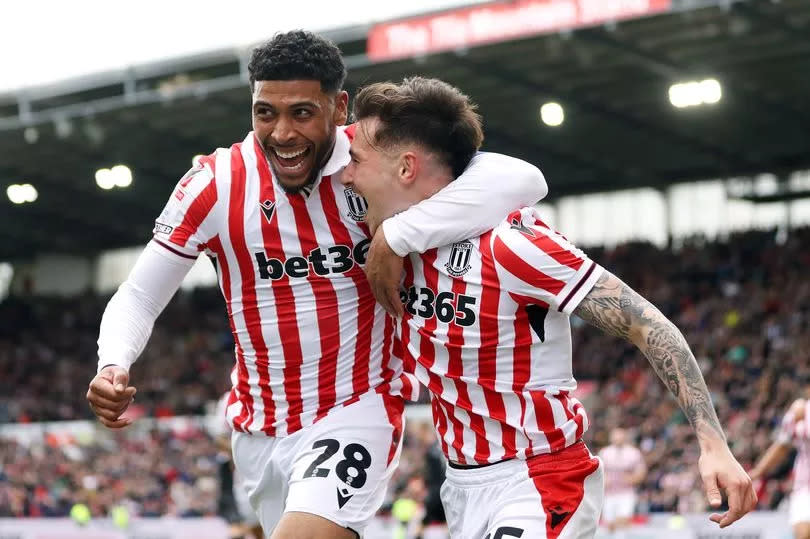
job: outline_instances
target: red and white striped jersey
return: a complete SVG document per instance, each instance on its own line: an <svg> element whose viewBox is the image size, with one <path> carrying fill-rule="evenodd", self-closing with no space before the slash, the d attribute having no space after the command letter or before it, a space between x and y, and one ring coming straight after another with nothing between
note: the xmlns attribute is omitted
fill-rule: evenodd
<svg viewBox="0 0 810 539"><path fill-rule="evenodd" d="M363 270L370 238L363 221L366 208L364 199L342 185L338 177L348 162L351 128L339 128L334 150L318 181L305 193L289 194L276 184L262 148L251 131L242 142L206 157L182 178L156 222L153 240L178 255L195 259L201 251L215 258L219 284L225 299L235 344L236 368L226 416L235 431L286 436L324 417L333 407L353 401L368 391L387 392L414 399L418 386L402 372L402 361L391 354L395 323L374 300Z"/></svg>
<svg viewBox="0 0 810 539"><path fill-rule="evenodd" d="M620 446L611 444L607 446L600 451L599 456L603 462L605 477L605 493L610 495L630 493L634 492L635 488L628 480L628 477L641 467L644 463L643 455L639 449L629 444Z"/></svg>
<svg viewBox="0 0 810 539"><path fill-rule="evenodd" d="M797 449L793 472L793 492L801 491L810 492L810 398L804 401L804 413L802 419L797 419L795 412L791 410L784 416L778 434L779 441L787 445L794 445Z"/></svg>
<svg viewBox="0 0 810 539"><path fill-rule="evenodd" d="M462 464L486 464L513 457L523 458L559 450L576 442L589 426L583 406L570 393L577 387L572 373L570 315L601 275L602 269L559 234L542 223L535 209L524 208L482 236L408 257L402 298L406 310L399 327L406 365L431 392L434 423L447 459Z"/></svg>

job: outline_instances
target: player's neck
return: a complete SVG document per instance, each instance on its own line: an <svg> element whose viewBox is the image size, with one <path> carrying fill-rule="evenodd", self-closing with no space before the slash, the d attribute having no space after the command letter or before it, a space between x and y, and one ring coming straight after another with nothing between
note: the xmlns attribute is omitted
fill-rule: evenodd
<svg viewBox="0 0 810 539"><path fill-rule="evenodd" d="M437 169L427 170L425 174L415 183L415 199L411 205L431 197L437 193L452 182L453 178L451 174L444 168L435 168Z"/></svg>

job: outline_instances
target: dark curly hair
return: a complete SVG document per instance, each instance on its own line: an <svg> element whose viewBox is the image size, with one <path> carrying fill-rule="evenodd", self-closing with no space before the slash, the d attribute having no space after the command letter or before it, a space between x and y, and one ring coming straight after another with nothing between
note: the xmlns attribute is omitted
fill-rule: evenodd
<svg viewBox="0 0 810 539"><path fill-rule="evenodd" d="M411 77L398 84L388 82L376 83L362 89L355 98L353 114L356 121L372 117L378 118L381 124L376 131L374 144L383 148L389 148L404 142L419 144L439 155L452 171L454 177L460 176L484 140L481 117L476 111L476 105L457 88L437 79L418 77Z"/></svg>
<svg viewBox="0 0 810 539"><path fill-rule="evenodd" d="M331 41L304 30L295 30L289 32L276 34L272 39L253 50L248 67L250 85L252 90L256 81L285 80L320 80L322 92L335 93L341 90L346 76L346 70L339 48Z"/></svg>

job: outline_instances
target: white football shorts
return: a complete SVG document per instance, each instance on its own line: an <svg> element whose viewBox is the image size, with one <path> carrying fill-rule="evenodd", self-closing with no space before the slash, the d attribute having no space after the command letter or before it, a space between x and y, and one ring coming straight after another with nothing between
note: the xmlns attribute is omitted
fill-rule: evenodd
<svg viewBox="0 0 810 539"><path fill-rule="evenodd" d="M803 490L794 491L791 495L789 505L789 522L791 526L793 526L799 523L810 523L810 490L803 489Z"/></svg>
<svg viewBox="0 0 810 539"><path fill-rule="evenodd" d="M554 539L590 539L595 535L603 501L604 471L600 460L590 452L582 441L553 454L538 455L527 460L514 459L478 468L465 469L447 468L447 477L441 493L451 537L485 539L537 538Z"/></svg>
<svg viewBox="0 0 810 539"><path fill-rule="evenodd" d="M634 515L636 503L636 494L632 491L623 491L625 492L607 493L605 494L602 514L602 518L605 523L611 523L619 519L630 519Z"/></svg>
<svg viewBox="0 0 810 539"><path fill-rule="evenodd" d="M389 479L398 464L402 443L402 431L404 427L403 398L369 392L355 402L332 410L321 420L286 437L277 438L234 432L232 438L234 464L241 476L251 504L265 533L270 534L285 512L305 512L320 516L360 534L383 503Z"/></svg>

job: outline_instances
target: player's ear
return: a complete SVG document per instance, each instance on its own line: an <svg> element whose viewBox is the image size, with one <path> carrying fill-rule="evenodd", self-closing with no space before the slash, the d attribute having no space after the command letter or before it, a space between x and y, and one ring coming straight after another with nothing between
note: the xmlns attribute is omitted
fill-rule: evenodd
<svg viewBox="0 0 810 539"><path fill-rule="evenodd" d="M416 154L411 151L405 151L400 156L397 166L397 175L402 183L406 185L411 185L415 180L417 175L419 163Z"/></svg>
<svg viewBox="0 0 810 539"><path fill-rule="evenodd" d="M335 107L333 116L333 120L336 126L341 126L346 124L348 117L348 93L345 91L339 91L335 97Z"/></svg>

